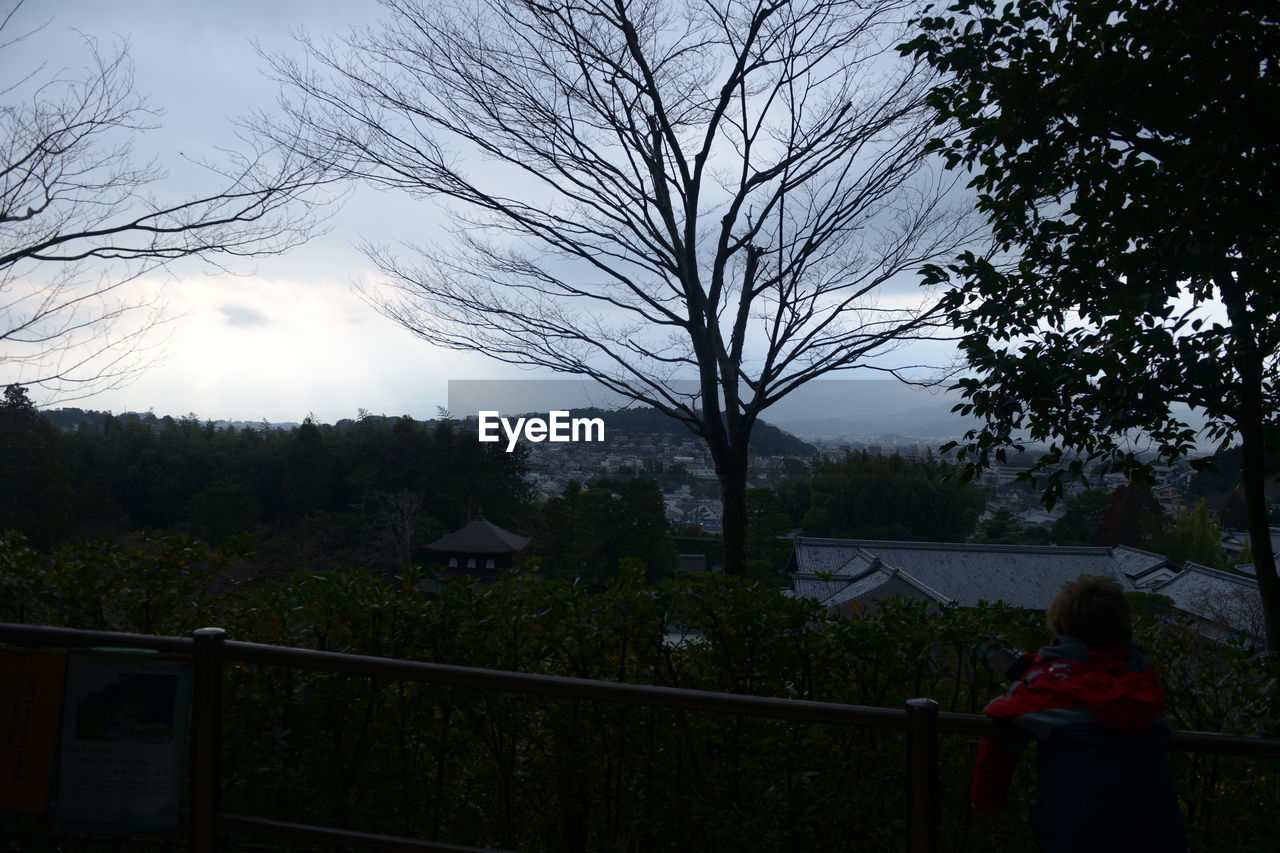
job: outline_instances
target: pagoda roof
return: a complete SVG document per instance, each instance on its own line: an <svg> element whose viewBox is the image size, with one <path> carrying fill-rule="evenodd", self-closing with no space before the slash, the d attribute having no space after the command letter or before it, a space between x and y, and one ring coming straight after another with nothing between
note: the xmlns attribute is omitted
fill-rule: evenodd
<svg viewBox="0 0 1280 853"><path fill-rule="evenodd" d="M430 550L440 552L470 554L507 554L519 552L527 546L532 538L514 533L496 525L481 516L474 519L458 530L447 534L425 547Z"/></svg>

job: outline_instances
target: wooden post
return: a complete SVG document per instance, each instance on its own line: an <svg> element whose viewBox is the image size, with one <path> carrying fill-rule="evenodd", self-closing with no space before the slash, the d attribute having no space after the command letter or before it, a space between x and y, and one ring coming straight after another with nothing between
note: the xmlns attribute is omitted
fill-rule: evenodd
<svg viewBox="0 0 1280 853"><path fill-rule="evenodd" d="M938 702L927 698L916 698L906 701L909 726L907 736L907 853L935 853L937 846L939 811L937 797L938 775Z"/></svg>
<svg viewBox="0 0 1280 853"><path fill-rule="evenodd" d="M220 784L220 759L222 719L223 657L224 630L220 628L202 628L194 632L193 664L194 668L190 778L191 803L190 814L191 850L195 853L217 853L217 819Z"/></svg>

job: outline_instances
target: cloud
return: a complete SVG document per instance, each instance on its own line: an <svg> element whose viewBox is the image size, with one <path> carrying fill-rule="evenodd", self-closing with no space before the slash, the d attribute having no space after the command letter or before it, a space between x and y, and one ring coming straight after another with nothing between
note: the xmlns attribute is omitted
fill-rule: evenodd
<svg viewBox="0 0 1280 853"><path fill-rule="evenodd" d="M237 327L244 327L265 325L269 322L266 317L254 309L242 306L226 305L218 307L225 317L226 325Z"/></svg>

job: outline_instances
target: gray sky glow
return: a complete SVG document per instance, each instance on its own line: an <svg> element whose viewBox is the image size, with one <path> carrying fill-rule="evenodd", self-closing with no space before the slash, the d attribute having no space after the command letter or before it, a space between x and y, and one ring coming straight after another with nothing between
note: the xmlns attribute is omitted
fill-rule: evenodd
<svg viewBox="0 0 1280 853"><path fill-rule="evenodd" d="M447 400L447 379L546 378L480 356L432 348L377 313L352 290L353 283L373 281L371 265L354 245L360 240L430 239L440 235L432 204L359 190L333 217L327 234L283 256L258 260L227 275L197 264L177 266L141 285L169 306L164 359L131 384L73 403L82 407L117 411L154 409L158 414L196 413L199 417L296 422L312 411L325 421L355 416L358 406L379 413L432 417ZM374 3L327 0L231 1L214 4L169 0L29 2L15 21L15 32L46 25L25 41L6 50L6 61L53 71L80 69L85 61L84 37L96 38L105 54L118 41L128 41L137 91L162 113L162 126L137 140L140 160L153 156L172 176L162 191L185 193L202 188L204 177L189 159L218 159L218 148L236 145L233 119L274 104L276 86L264 76L254 42L269 52L295 50L290 32L301 27L321 37L376 18L382 12ZM916 359L947 361L948 348L933 344Z"/></svg>

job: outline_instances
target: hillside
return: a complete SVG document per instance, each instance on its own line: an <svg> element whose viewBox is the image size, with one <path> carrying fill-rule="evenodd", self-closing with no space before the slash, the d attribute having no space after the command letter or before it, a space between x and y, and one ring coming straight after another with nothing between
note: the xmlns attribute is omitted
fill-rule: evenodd
<svg viewBox="0 0 1280 853"><path fill-rule="evenodd" d="M576 418L600 418L604 420L606 437L652 435L668 436L679 439L689 438L692 434L684 424L650 407L629 409L607 410L596 408L571 409L570 416ZM752 435L751 452L761 456L781 456L808 457L818 452L815 447L784 431L764 421L758 421Z"/></svg>

